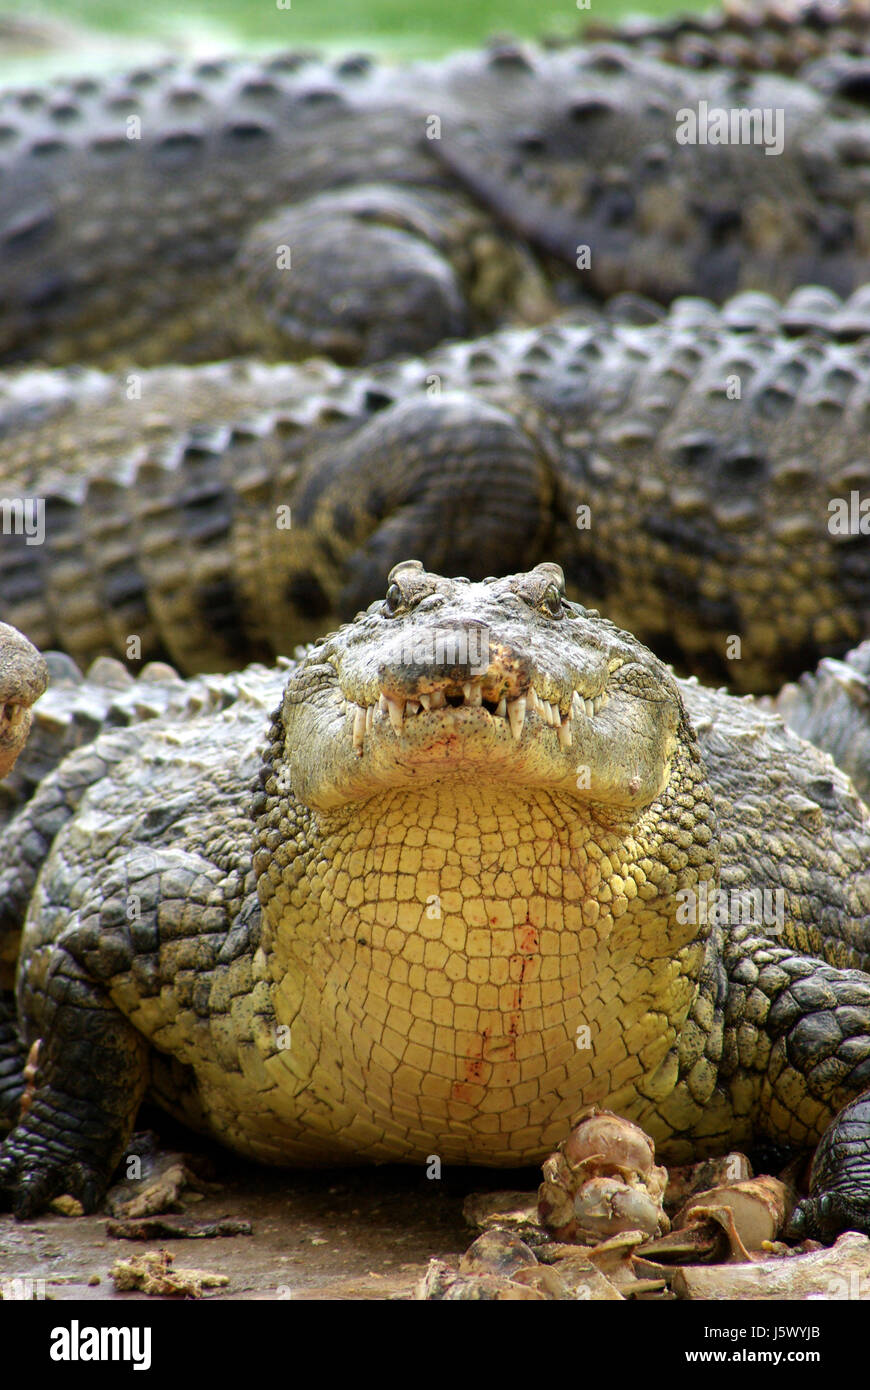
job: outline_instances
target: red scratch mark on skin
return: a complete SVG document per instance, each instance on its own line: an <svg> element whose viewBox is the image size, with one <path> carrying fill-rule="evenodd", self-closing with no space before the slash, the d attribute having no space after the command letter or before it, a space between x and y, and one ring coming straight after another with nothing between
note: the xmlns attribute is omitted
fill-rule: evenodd
<svg viewBox="0 0 870 1390"><path fill-rule="evenodd" d="M517 929L517 951L509 959L510 974L517 984L512 1008L519 1009L522 1003L524 981L532 972L540 943L537 929L527 921L525 925Z"/></svg>
<svg viewBox="0 0 870 1390"><path fill-rule="evenodd" d="M520 958L515 957L512 959L519 960L519 971L517 979L517 988L515 989L512 1007L514 1010L518 1010L522 1007L523 989L523 985L530 963L528 959L524 960Z"/></svg>
<svg viewBox="0 0 870 1390"><path fill-rule="evenodd" d="M531 923L527 922L524 927L519 929L520 936L517 945L518 951L524 954L535 954L539 949L539 941L537 929Z"/></svg>
<svg viewBox="0 0 870 1390"><path fill-rule="evenodd" d="M451 1091L452 1099L474 1104L474 1099L468 1087L468 1083L479 1084L481 1080L488 1045L491 1033L491 1027L487 1026L480 1035L479 1052L475 1055L463 1059L464 1071L465 1075L463 1079L453 1083Z"/></svg>
<svg viewBox="0 0 870 1390"><path fill-rule="evenodd" d="M509 959L509 971L516 985L513 996L511 1010L507 1018L507 1034L511 1041L510 1048L507 1060L516 1061L516 1052L515 1041L521 1030L521 1012L523 1004L524 986L527 977L533 977L535 971L540 944L537 929L527 920L525 924L517 929L517 951Z"/></svg>
<svg viewBox="0 0 870 1390"><path fill-rule="evenodd" d="M486 1053L487 1045L491 1032L491 1027L486 1027L480 1035L480 1051L479 1056L467 1059L465 1069L467 1082L479 1082L481 1078L484 1060Z"/></svg>
<svg viewBox="0 0 870 1390"><path fill-rule="evenodd" d="M453 1083L451 1090L451 1099L470 1104L475 1102L469 1088L471 1084L480 1084L484 1065L490 1049L490 1041L494 1042L497 1062L516 1062L516 1040L522 1029L522 1009L525 980L535 976L539 963L540 943L538 929L527 919L524 924L516 928L516 952L509 957L509 973L515 984L511 1008L506 1018L506 1033L491 1041L492 1030L489 1026L480 1033L480 1053L464 1059L464 1078ZM506 1048L505 1039L509 1040Z"/></svg>

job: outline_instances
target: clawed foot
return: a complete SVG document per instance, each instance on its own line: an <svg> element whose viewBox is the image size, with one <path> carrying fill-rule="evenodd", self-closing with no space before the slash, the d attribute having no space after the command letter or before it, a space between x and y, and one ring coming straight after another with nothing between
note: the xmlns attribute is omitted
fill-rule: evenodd
<svg viewBox="0 0 870 1390"><path fill-rule="evenodd" d="M39 1214L56 1196L67 1194L77 1199L86 1214L97 1210L107 1186L107 1177L94 1162L86 1161L71 1152L63 1152L55 1144L46 1144L38 1135L28 1131L25 1121L0 1146L0 1207L10 1208L18 1220L23 1220Z"/></svg>
<svg viewBox="0 0 870 1390"><path fill-rule="evenodd" d="M821 1195L808 1197L799 1203L793 1212L786 1234L790 1239L813 1239L831 1245L842 1232L849 1231L870 1235L870 1191L862 1192L851 1192L825 1191Z"/></svg>
<svg viewBox="0 0 870 1390"><path fill-rule="evenodd" d="M792 1216L787 1234L798 1239L812 1238L830 1244L844 1231L854 1231L870 1236L870 1093L865 1093L841 1111L824 1135L816 1151L810 1178L810 1196L798 1204Z"/></svg>

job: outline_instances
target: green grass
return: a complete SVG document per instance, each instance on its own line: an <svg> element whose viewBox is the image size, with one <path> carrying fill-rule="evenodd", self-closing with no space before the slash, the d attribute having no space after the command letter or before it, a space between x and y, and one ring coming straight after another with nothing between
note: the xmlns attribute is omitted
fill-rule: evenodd
<svg viewBox="0 0 870 1390"><path fill-rule="evenodd" d="M479 43L495 32L533 37L545 33L571 34L588 18L611 21L629 13L672 13L691 8L711 8L701 0L592 0L588 10L579 10L574 0L289 0L290 8L279 9L277 0L201 0L198 4L175 0L149 0L149 4L130 4L128 0L44 0L36 7L32 0L5 0L3 10L78 25L114 37L137 36L162 46L230 47L242 43L260 46L291 46L358 47L425 56ZM124 46L135 55L135 43Z"/></svg>

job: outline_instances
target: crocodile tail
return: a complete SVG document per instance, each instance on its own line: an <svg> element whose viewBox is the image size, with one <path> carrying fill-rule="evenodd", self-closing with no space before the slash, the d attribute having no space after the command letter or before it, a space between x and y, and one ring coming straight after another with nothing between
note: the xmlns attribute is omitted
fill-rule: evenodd
<svg viewBox="0 0 870 1390"><path fill-rule="evenodd" d="M798 682L786 685L770 705L798 735L829 753L837 764L851 779L858 794L870 806L870 638L841 660L826 658L820 662L815 672L803 675Z"/></svg>

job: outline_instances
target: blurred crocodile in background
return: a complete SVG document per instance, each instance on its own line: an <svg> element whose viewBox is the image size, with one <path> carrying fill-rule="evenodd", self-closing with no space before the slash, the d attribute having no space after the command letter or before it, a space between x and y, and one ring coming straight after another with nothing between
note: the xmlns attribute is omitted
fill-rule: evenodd
<svg viewBox="0 0 870 1390"><path fill-rule="evenodd" d="M329 62L301 53L265 59L157 65L118 76L68 80L0 96L0 361L150 365L166 360L201 361L251 352L278 359L324 353L345 363L367 362L514 321L539 322L565 302L635 289L666 303L676 295L702 292L719 301L743 287L785 293L813 281L847 294L866 278L870 245L870 121L860 101L796 77L750 72L738 61L697 72L653 57L658 40L622 42L545 47L507 42L441 62L391 66L358 55ZM738 143L683 143L675 136L681 113L696 113L706 108L760 113ZM833 53L837 34L859 32L858 11L819 31ZM763 128L762 113L776 117L776 130Z"/></svg>
<svg viewBox="0 0 870 1390"><path fill-rule="evenodd" d="M475 579L547 558L562 564L571 595L598 606L679 667L744 690L771 691L827 656L840 656L870 631L870 544L859 498L869 496L870 294L862 290L845 303L819 289L798 291L784 306L761 294L743 294L718 311L709 301L679 300L658 320L653 306L626 302L627 322L614 319L510 331L371 369L230 363L107 376L95 371L11 373L0 388L0 464L6 495L43 502L41 545L22 526L5 537L0 559L0 614L44 648L63 646L81 664L109 652L142 661L166 656L184 672L226 669L283 652L371 602L383 572L404 552Z"/></svg>
<svg viewBox="0 0 870 1390"><path fill-rule="evenodd" d="M724 0L722 7L699 14L683 13L668 17L646 17L642 14L613 24L593 18L583 33L587 40L628 44L657 59L692 68L728 67L743 71L779 72L820 81L833 90L833 74L844 75L850 64L859 64L870 55L870 6L866 0ZM839 93L864 102L869 89L862 85L837 87Z"/></svg>

